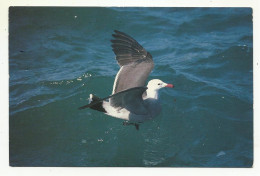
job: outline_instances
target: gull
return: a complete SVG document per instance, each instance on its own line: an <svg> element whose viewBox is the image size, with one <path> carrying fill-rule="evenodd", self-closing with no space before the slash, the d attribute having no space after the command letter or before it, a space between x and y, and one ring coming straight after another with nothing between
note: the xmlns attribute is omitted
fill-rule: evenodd
<svg viewBox="0 0 260 176"><path fill-rule="evenodd" d="M139 127L139 124L145 121L150 120L159 115L161 111L161 107L159 99L159 90L166 87L170 88L174 88L174 85L166 83L158 79L153 79L148 82L147 86L145 86L148 77L154 66L152 55L148 52L134 39L128 35L122 32L115 30L113 35L114 39L110 41L112 42L112 49L116 56L117 63L119 64L120 68L115 78L113 88L112 95L104 98L100 98L90 93L89 104L86 105L79 108L80 109L90 108L104 113L110 116L124 120L123 125L134 125L138 131Z"/></svg>

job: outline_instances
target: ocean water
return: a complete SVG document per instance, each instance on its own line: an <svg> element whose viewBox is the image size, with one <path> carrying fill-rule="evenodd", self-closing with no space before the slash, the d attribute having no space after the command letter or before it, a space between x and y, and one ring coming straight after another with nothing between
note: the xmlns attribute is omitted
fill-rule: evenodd
<svg viewBox="0 0 260 176"><path fill-rule="evenodd" d="M252 9L248 8L93 8L9 7L9 111L10 166L126 166L171 167L251 167L253 163L253 52ZM161 90L160 96L163 109L160 115L153 120L141 124L139 132L132 126L122 126L122 120L110 117L99 112L90 109L78 110L79 107L88 103L88 97L91 92L103 98L111 94L115 75L119 69L110 46L111 35L115 29L125 32L137 40L148 51L152 54L155 66L148 80L156 78L175 85L174 89Z"/></svg>

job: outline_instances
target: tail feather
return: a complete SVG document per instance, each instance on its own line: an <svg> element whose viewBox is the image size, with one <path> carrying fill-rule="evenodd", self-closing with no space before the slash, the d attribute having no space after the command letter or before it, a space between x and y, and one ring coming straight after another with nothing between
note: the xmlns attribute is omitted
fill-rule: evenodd
<svg viewBox="0 0 260 176"><path fill-rule="evenodd" d="M89 104L81 107L79 109L91 108L92 109L102 112L106 113L106 111L103 107L103 100L96 96L92 94L90 94L89 100Z"/></svg>
<svg viewBox="0 0 260 176"><path fill-rule="evenodd" d="M97 101L98 101L102 100L98 97L92 94L90 94L89 102L90 101L89 103Z"/></svg>

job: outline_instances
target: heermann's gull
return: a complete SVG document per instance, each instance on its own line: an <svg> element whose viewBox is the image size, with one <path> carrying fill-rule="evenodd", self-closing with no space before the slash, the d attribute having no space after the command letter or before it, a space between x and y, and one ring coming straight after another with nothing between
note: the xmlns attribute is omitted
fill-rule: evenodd
<svg viewBox="0 0 260 176"><path fill-rule="evenodd" d="M175 87L171 84L167 84L162 81L158 79L154 79L148 82L147 88L145 85L147 79L150 73L154 66L153 60L151 54L144 49L138 42L128 35L122 32L115 30L115 34L112 34L115 40L111 40L113 50L116 56L116 60L120 66L120 70L117 74L114 82L112 95L101 99L94 95L90 94L90 104L80 107L79 109L89 108L103 112L108 115L118 118L126 120L123 124L125 125L134 124L137 130L139 127L138 123L151 119L160 113L161 109L158 99L158 90L164 87L168 87L172 88Z"/></svg>

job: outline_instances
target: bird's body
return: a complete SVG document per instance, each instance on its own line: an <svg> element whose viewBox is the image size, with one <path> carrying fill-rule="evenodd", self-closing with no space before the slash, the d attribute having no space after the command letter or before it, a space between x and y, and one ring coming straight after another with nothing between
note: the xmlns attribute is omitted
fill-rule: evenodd
<svg viewBox="0 0 260 176"><path fill-rule="evenodd" d="M173 84L167 84L162 81L158 79L150 80L146 88L145 85L148 77L154 66L153 60L151 54L144 49L138 42L131 37L124 33L115 30L115 34L113 34L114 40L111 40L113 50L116 56L116 59L120 67L120 69L115 78L113 88L112 95L102 99L90 94L90 104L80 107L80 109L89 108L97 110L103 112L108 115L114 117L119 118L131 122L135 123L142 122L152 119L160 113L161 109L159 101L159 90L164 87L173 87Z"/></svg>
<svg viewBox="0 0 260 176"><path fill-rule="evenodd" d="M132 122L137 123L143 122L147 120L151 120L156 114L153 115L153 113L141 114L136 114L124 108L120 109L115 108L108 103L110 102L105 102L103 105L104 109L105 107L106 113L107 115L118 118L128 121ZM153 109L148 106L146 106L148 112L152 112ZM147 103L147 105L151 105L151 102L147 102L144 99L145 104ZM158 104L155 100L154 103L153 107L154 107ZM157 112L159 112L158 110Z"/></svg>
<svg viewBox="0 0 260 176"><path fill-rule="evenodd" d="M131 111L125 108L116 108L112 106L111 105L109 101L103 101L103 106L106 111L106 114L114 117L129 121L137 123L139 122L143 122L147 120L150 120L156 116L161 112L161 106L158 98L158 92L157 92L151 97L148 96L147 91L146 91L142 97L143 99L143 108L142 112L137 112Z"/></svg>

